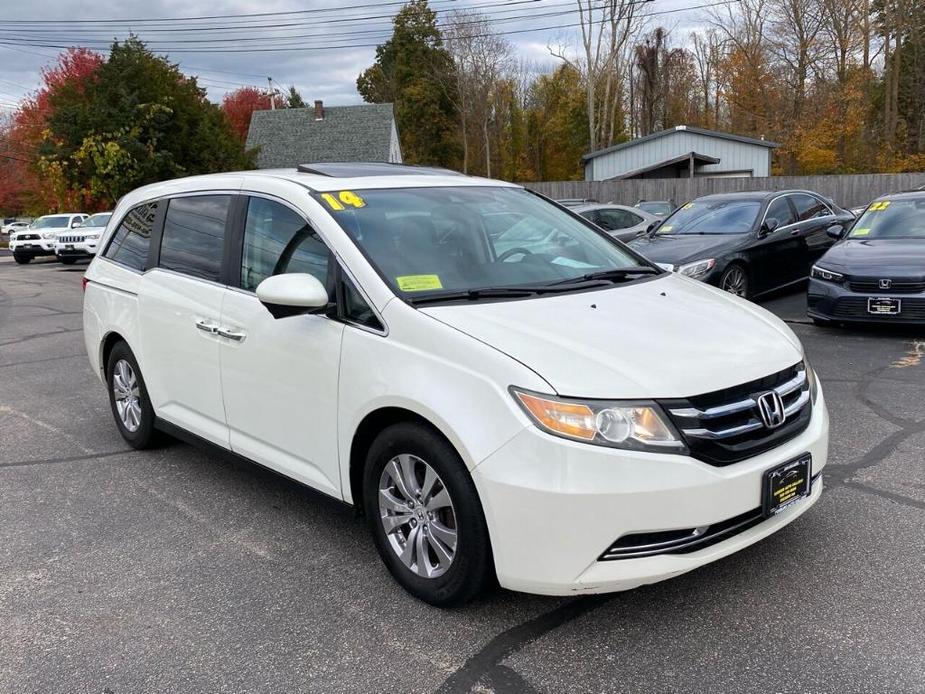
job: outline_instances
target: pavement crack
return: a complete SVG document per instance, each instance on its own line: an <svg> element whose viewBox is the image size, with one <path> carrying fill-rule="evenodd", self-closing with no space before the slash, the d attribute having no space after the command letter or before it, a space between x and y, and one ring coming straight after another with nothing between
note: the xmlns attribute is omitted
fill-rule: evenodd
<svg viewBox="0 0 925 694"><path fill-rule="evenodd" d="M563 625L584 615L613 599L613 595L603 594L572 599L556 608L533 619L511 628L495 636L476 653L467 659L463 666L447 678L437 691L437 694L460 694L468 692L497 668L500 663L529 644Z"/></svg>
<svg viewBox="0 0 925 694"><path fill-rule="evenodd" d="M124 449L122 450L74 456L45 459L31 460L12 462L6 462L0 463L0 468L25 467L39 465L50 465L55 464L107 458L122 455L127 453L131 453L134 449Z"/></svg>

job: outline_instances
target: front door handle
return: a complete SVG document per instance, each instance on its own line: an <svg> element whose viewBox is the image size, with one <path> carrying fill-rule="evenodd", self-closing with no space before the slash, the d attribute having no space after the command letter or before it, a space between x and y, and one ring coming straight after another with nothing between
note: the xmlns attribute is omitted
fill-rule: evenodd
<svg viewBox="0 0 925 694"><path fill-rule="evenodd" d="M207 333L214 334L218 332L218 326L206 320L202 319L197 319L195 322L196 328Z"/></svg>
<svg viewBox="0 0 925 694"><path fill-rule="evenodd" d="M223 327L217 327L216 332L219 336L238 342L242 342L246 338L246 333Z"/></svg>
<svg viewBox="0 0 925 694"><path fill-rule="evenodd" d="M794 231L793 229L790 233L791 236L796 236L800 235L801 231L802 230L796 229Z"/></svg>

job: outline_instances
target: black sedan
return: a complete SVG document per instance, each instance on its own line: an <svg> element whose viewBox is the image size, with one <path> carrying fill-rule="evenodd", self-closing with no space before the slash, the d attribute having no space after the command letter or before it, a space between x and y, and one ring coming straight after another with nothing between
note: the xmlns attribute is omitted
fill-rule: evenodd
<svg viewBox="0 0 925 694"><path fill-rule="evenodd" d="M925 324L925 191L885 196L872 203L847 234L821 258L812 269L808 292L808 314L816 323L843 322L867 322L915 324Z"/></svg>
<svg viewBox="0 0 925 694"><path fill-rule="evenodd" d="M750 298L806 279L814 262L836 242L828 228L836 226L840 230L855 220L852 214L819 195L808 191L778 191L722 194L701 197L687 203L662 222L655 224L646 235L630 242L632 247L660 266L709 283L739 296Z"/></svg>

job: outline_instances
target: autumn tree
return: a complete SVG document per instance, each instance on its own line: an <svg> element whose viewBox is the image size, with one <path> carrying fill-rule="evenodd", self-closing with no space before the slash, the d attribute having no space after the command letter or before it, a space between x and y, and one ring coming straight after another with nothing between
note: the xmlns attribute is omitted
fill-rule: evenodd
<svg viewBox="0 0 925 694"><path fill-rule="evenodd" d="M257 110L267 110L271 108L271 102L270 95L264 90L249 86L239 88L226 94L223 98L221 107L227 117L232 129L242 143L246 140L250 124L252 113Z"/></svg>

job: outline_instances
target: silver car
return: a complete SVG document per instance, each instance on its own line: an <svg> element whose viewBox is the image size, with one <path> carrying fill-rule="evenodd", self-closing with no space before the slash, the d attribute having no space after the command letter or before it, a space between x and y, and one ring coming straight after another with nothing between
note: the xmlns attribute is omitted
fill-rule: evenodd
<svg viewBox="0 0 925 694"><path fill-rule="evenodd" d="M612 236L622 241L629 241L649 228L651 224L660 220L660 218L641 209L627 206L612 204L589 204L570 208L574 211L608 232Z"/></svg>

